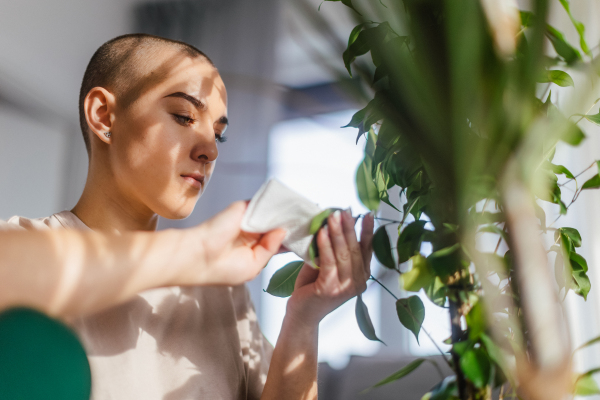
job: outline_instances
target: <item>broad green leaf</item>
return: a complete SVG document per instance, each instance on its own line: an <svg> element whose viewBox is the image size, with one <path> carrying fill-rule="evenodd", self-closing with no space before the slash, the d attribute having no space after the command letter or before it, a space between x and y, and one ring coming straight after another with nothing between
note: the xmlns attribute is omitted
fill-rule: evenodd
<svg viewBox="0 0 600 400"><path fill-rule="evenodd" d="M591 284L590 280L585 271L573 269L572 275L576 285L575 289L574 287L574 292L584 298L584 300L587 300L587 296L591 288Z"/></svg>
<svg viewBox="0 0 600 400"><path fill-rule="evenodd" d="M436 251L429 255L428 258L430 264L438 277L444 282L450 277L463 268L462 252L458 243L453 246Z"/></svg>
<svg viewBox="0 0 600 400"><path fill-rule="evenodd" d="M556 84L562 87L574 86L574 82L570 75L564 71L556 70L545 70L542 75L538 80L539 83L546 83L551 82Z"/></svg>
<svg viewBox="0 0 600 400"><path fill-rule="evenodd" d="M476 387L481 388L485 386L490 382L491 374L491 366L489 358L485 351L481 348L468 350L468 351L460 357L460 367L464 374Z"/></svg>
<svg viewBox="0 0 600 400"><path fill-rule="evenodd" d="M573 228L565 227L557 229L559 232L565 235L570 239L574 246L575 247L581 247L582 241L581 236L577 229ZM556 236L555 234L555 238L556 240Z"/></svg>
<svg viewBox="0 0 600 400"><path fill-rule="evenodd" d="M591 374L582 374L577 378L574 389L574 395L579 396L589 396L597 394L600 394L600 389L598 385Z"/></svg>
<svg viewBox="0 0 600 400"><path fill-rule="evenodd" d="M424 395L420 400L454 400L457 398L458 394L455 375L450 375L452 376L447 377L442 381L432 388L432 390Z"/></svg>
<svg viewBox="0 0 600 400"><path fill-rule="evenodd" d="M361 331L366 338L373 341L378 341L383 343L376 335L367 307L364 303L361 295L357 295L356 300L355 313L358 325Z"/></svg>
<svg viewBox="0 0 600 400"><path fill-rule="evenodd" d="M392 254L390 240L384 225L378 228L374 234L372 241L372 246L376 257L381 264L388 268L392 269L396 269L396 264Z"/></svg>
<svg viewBox="0 0 600 400"><path fill-rule="evenodd" d="M408 375L420 366L426 360L422 358L415 360L410 363L398 371L391 375L385 378L374 385L373 388L381 386L398 380Z"/></svg>
<svg viewBox="0 0 600 400"><path fill-rule="evenodd" d="M427 296L431 302L440 307L445 306L446 300L446 291L447 293L446 287L439 277L436 276L433 282L428 286L424 289Z"/></svg>
<svg viewBox="0 0 600 400"><path fill-rule="evenodd" d="M476 302L465 317L469 331L469 337L471 340L475 340L485 331L486 327L486 321L485 310L480 300Z"/></svg>
<svg viewBox="0 0 600 400"><path fill-rule="evenodd" d="M491 338L484 333L480 334L480 338L484 345L488 353L490 360L494 362L501 370L506 377L513 383L511 377L512 375L507 365L506 360L499 347L493 342Z"/></svg>
<svg viewBox="0 0 600 400"><path fill-rule="evenodd" d="M358 196L362 203L367 208L372 211L376 211L378 209L380 202L379 196L376 185L371 178L370 165L370 159L367 155L358 168L356 175L356 185L358 193Z"/></svg>
<svg viewBox="0 0 600 400"><path fill-rule="evenodd" d="M379 199L398 211L400 211L396 206L392 204L389 198L388 189L393 184L387 171L383 169L381 163L377 168L374 182L378 192Z"/></svg>
<svg viewBox="0 0 600 400"><path fill-rule="evenodd" d="M547 25L546 35L549 39L557 53L561 57L569 64L571 64L581 60L581 54L566 41L562 33L551 26Z"/></svg>
<svg viewBox="0 0 600 400"><path fill-rule="evenodd" d="M595 176L591 178L583 184L582 189L595 189L600 188L600 175L595 175Z"/></svg>
<svg viewBox="0 0 600 400"><path fill-rule="evenodd" d="M366 107L353 114L353 115L350 122L346 125L341 127L341 128L352 127L359 128L366 115L367 109L366 111Z"/></svg>
<svg viewBox="0 0 600 400"><path fill-rule="evenodd" d="M336 208L328 208L317 215L312 219L310 224L309 231L310 235L315 235L323 226L327 224L327 218L334 212L342 209Z"/></svg>
<svg viewBox="0 0 600 400"><path fill-rule="evenodd" d="M546 167L556 174L564 174L567 178L571 179L575 179L574 175L565 167L562 165L557 165L550 162L544 162L544 167Z"/></svg>
<svg viewBox="0 0 600 400"><path fill-rule="evenodd" d="M600 125L600 113L596 114L590 115L576 114L575 115L584 117L587 120L597 125Z"/></svg>
<svg viewBox="0 0 600 400"><path fill-rule="evenodd" d="M436 277L434 272L428 263L426 258L419 254L411 257L412 265L411 270L401 275L403 289L407 291L417 292L421 289L430 285L431 285Z"/></svg>
<svg viewBox="0 0 600 400"><path fill-rule="evenodd" d="M579 35L580 39L580 46L584 53L590 54L590 51L585 39L585 28L584 24L574 18L571 12L570 7L569 0L559 0L563 6L567 13L573 25L576 29Z"/></svg>
<svg viewBox="0 0 600 400"><path fill-rule="evenodd" d="M593 177L587 181L586 181L582 187L582 191L584 189L593 189L600 188L600 161L599 159L596 163L598 171L598 174L597 174Z"/></svg>
<svg viewBox="0 0 600 400"><path fill-rule="evenodd" d="M410 330L415 336L419 343L418 335L425 317L425 309L420 297L415 295L407 298L399 299L396 303L396 308L399 319L403 326Z"/></svg>
<svg viewBox="0 0 600 400"><path fill-rule="evenodd" d="M418 252L419 254L425 231L424 227L427 221L415 221L406 226L399 235L397 245L398 262L403 263L412 257Z"/></svg>
<svg viewBox="0 0 600 400"><path fill-rule="evenodd" d="M304 261L295 261L287 264L274 273L270 280L267 288L265 291L277 297L289 297L293 292L296 279L304 264Z"/></svg>

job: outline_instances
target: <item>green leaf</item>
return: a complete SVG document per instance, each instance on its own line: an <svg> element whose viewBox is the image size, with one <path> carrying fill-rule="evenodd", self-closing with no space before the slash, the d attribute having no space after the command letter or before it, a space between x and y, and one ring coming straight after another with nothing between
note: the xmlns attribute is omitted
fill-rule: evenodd
<svg viewBox="0 0 600 400"><path fill-rule="evenodd" d="M446 287L439 277L435 277L434 281L430 285L425 288L425 292L430 301L436 305L440 307L444 306L446 302L446 291L447 293Z"/></svg>
<svg viewBox="0 0 600 400"><path fill-rule="evenodd" d="M425 231L424 227L427 222L425 221L415 221L406 226L399 235L397 245L398 263L403 263L412 257L418 252L419 254Z"/></svg>
<svg viewBox="0 0 600 400"><path fill-rule="evenodd" d="M579 396L589 396L597 394L600 394L600 389L598 385L591 374L581 374L576 381L574 391L574 395Z"/></svg>
<svg viewBox="0 0 600 400"><path fill-rule="evenodd" d="M506 360L499 347L493 342L491 338L484 333L480 334L480 338L484 345L488 353L490 360L496 364L501 370L506 377L513 383L510 378L512 375L506 362Z"/></svg>
<svg viewBox="0 0 600 400"><path fill-rule="evenodd" d="M358 325L361 331L366 338L373 341L378 341L383 343L376 335L368 310L362 299L362 295L357 295L356 300L355 313Z"/></svg>
<svg viewBox="0 0 600 400"><path fill-rule="evenodd" d="M581 60L581 56L579 52L569 44L565 39L562 33L551 26L547 24L546 35L552 44L558 55L564 59L568 64L571 64Z"/></svg>
<svg viewBox="0 0 600 400"><path fill-rule="evenodd" d="M367 155L358 168L356 175L356 185L358 193L358 196L364 206L370 210L375 211L378 209L380 202L378 191L376 186L371 177L371 161Z"/></svg>
<svg viewBox="0 0 600 400"><path fill-rule="evenodd" d="M429 262L436 274L444 282L450 277L460 270L463 266L462 253L460 249L460 244L457 244L434 252L430 255L428 257Z"/></svg>
<svg viewBox="0 0 600 400"><path fill-rule="evenodd" d="M352 127L358 128L360 127L362 122L366 115L367 110L366 107L353 114L353 115L350 122L346 125L341 127L341 128Z"/></svg>
<svg viewBox="0 0 600 400"><path fill-rule="evenodd" d="M584 183L582 187L582 190L587 189L595 189L600 188L600 175L595 175L595 176L591 178Z"/></svg>
<svg viewBox="0 0 600 400"><path fill-rule="evenodd" d="M342 209L336 208L328 208L317 215L312 219L310 224L309 231L310 235L315 235L323 226L327 224L327 218L334 212Z"/></svg>
<svg viewBox="0 0 600 400"><path fill-rule="evenodd" d="M475 340L485 331L486 327L486 322L485 311L481 301L477 301L469 311L465 317L467 324L469 333L469 337L471 340Z"/></svg>
<svg viewBox="0 0 600 400"><path fill-rule="evenodd" d="M598 171L598 174L597 174L593 177L587 181L586 181L582 187L582 190L587 189L593 189L600 188L600 161L599 159L596 163Z"/></svg>
<svg viewBox="0 0 600 400"><path fill-rule="evenodd" d="M597 125L600 125L600 113L596 114L590 115L576 114L575 115L584 117L587 120Z"/></svg>
<svg viewBox="0 0 600 400"><path fill-rule="evenodd" d="M270 280L267 288L265 291L277 297L289 297L293 292L296 279L304 264L304 261L295 261L287 264L274 273Z"/></svg>
<svg viewBox="0 0 600 400"><path fill-rule="evenodd" d="M556 174L564 174L567 178L571 179L575 179L574 175L565 167L562 165L557 165L550 162L544 162L544 167L546 167Z"/></svg>
<svg viewBox="0 0 600 400"><path fill-rule="evenodd" d="M573 228L565 227L557 229L559 232L569 238L574 246L575 247L581 247L582 243L582 239L580 234L577 229ZM555 241L556 239L556 234L555 236Z"/></svg>
<svg viewBox="0 0 600 400"><path fill-rule="evenodd" d="M415 336L419 343L418 337L425 315L425 309L420 297L415 295L407 298L399 299L396 303L396 308L399 319L403 326L410 330Z"/></svg>
<svg viewBox="0 0 600 400"><path fill-rule="evenodd" d="M538 80L539 83L544 83L551 82L556 84L562 87L574 86L574 82L570 75L564 71L556 70L545 70L542 75Z"/></svg>
<svg viewBox="0 0 600 400"><path fill-rule="evenodd" d="M376 257L381 264L388 268L392 269L396 269L396 264L392 254L389 236L384 225L378 228L375 233L372 240L372 246Z"/></svg>
<svg viewBox="0 0 600 400"><path fill-rule="evenodd" d="M587 300L587 296L591 288L591 284L590 280L585 271L573 269L572 275L574 280L576 284L576 288L574 289L575 293L579 295L585 299L583 300Z"/></svg>
<svg viewBox="0 0 600 400"><path fill-rule="evenodd" d="M590 54L590 51L585 39L585 28L584 24L576 20L571 13L570 8L569 0L559 0L563 6L567 13L573 25L577 31L579 35L580 39L580 46L584 53Z"/></svg>
<svg viewBox="0 0 600 400"><path fill-rule="evenodd" d="M460 365L461 369L465 375L476 387L481 388L487 385L490 381L491 367L490 361L488 356L482 348L468 350L468 351L460 357Z"/></svg>
<svg viewBox="0 0 600 400"><path fill-rule="evenodd" d="M420 400L455 400L458 394L455 375L450 375L452 376L447 377L442 381L432 388L431 392L426 393Z"/></svg>
<svg viewBox="0 0 600 400"><path fill-rule="evenodd" d="M401 275L403 289L407 291L417 292L421 289L430 285L431 285L436 277L434 272L428 263L426 258L419 254L411 257L412 265L411 270Z"/></svg>
<svg viewBox="0 0 600 400"><path fill-rule="evenodd" d="M422 358L415 360L410 363L398 371L375 384L372 388L378 387L398 380L408 375L419 367L426 360Z"/></svg>

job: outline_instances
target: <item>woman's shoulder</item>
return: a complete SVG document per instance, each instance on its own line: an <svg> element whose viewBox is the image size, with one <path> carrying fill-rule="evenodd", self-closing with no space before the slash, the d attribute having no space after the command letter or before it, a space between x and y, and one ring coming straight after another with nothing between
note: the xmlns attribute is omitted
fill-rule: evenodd
<svg viewBox="0 0 600 400"><path fill-rule="evenodd" d="M21 216L14 216L5 221L0 221L0 230L44 230L49 229L74 228L76 229L87 228L74 214L69 211L63 211L46 217L36 218L29 218Z"/></svg>

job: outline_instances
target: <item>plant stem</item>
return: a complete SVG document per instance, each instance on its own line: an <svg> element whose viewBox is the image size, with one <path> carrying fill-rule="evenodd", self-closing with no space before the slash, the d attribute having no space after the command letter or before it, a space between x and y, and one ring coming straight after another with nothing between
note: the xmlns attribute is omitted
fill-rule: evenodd
<svg viewBox="0 0 600 400"><path fill-rule="evenodd" d="M594 161L591 165L584 170L578 174L574 176L574 178L568 180L563 183L558 185L559 186L561 187L572 181L590 169L596 164L596 161Z"/></svg>
<svg viewBox="0 0 600 400"><path fill-rule="evenodd" d="M462 335L461 322L460 320L461 316L459 310L459 304L450 298L450 310L451 332L452 343L456 343L460 341ZM468 400L467 393L467 383L460 367L460 358L456 352L451 351L454 367L455 374L456 374L459 397L462 400Z"/></svg>
<svg viewBox="0 0 600 400"><path fill-rule="evenodd" d="M426 335L430 340L442 356L442 357L451 369L452 368L451 364L449 362L446 358L445 354L438 345L427 330L421 325L421 329ZM369 277L376 282L383 288L397 301L400 299L395 295L384 285L372 275ZM416 318L411 314L411 315L416 321Z"/></svg>

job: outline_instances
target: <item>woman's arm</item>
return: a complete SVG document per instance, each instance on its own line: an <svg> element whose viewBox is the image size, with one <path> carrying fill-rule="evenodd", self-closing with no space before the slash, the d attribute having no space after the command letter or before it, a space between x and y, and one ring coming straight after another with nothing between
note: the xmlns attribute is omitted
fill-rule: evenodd
<svg viewBox="0 0 600 400"><path fill-rule="evenodd" d="M60 318L82 316L124 302L143 290L164 286L183 285L237 285L254 278L279 248L286 232L278 230L262 235L242 232L239 227L243 215L247 206L247 202L236 202L209 221L191 229L154 232L131 232L120 235L68 230L40 231L0 231L0 310L13 306L30 306Z"/></svg>
<svg viewBox="0 0 600 400"><path fill-rule="evenodd" d="M317 239L320 257L318 271L306 265L301 271L297 279L294 292L288 302L286 314L281 331L272 358L265 386L261 400L280 399L292 400L317 399L317 391L318 323L329 313L351 298L363 292L366 288L366 282L370 275L370 263L372 251L371 243L373 234L373 214L364 217L360 244L355 237L354 220L350 213L345 211L341 213L337 212L329 217L328 225L319 232Z"/></svg>

